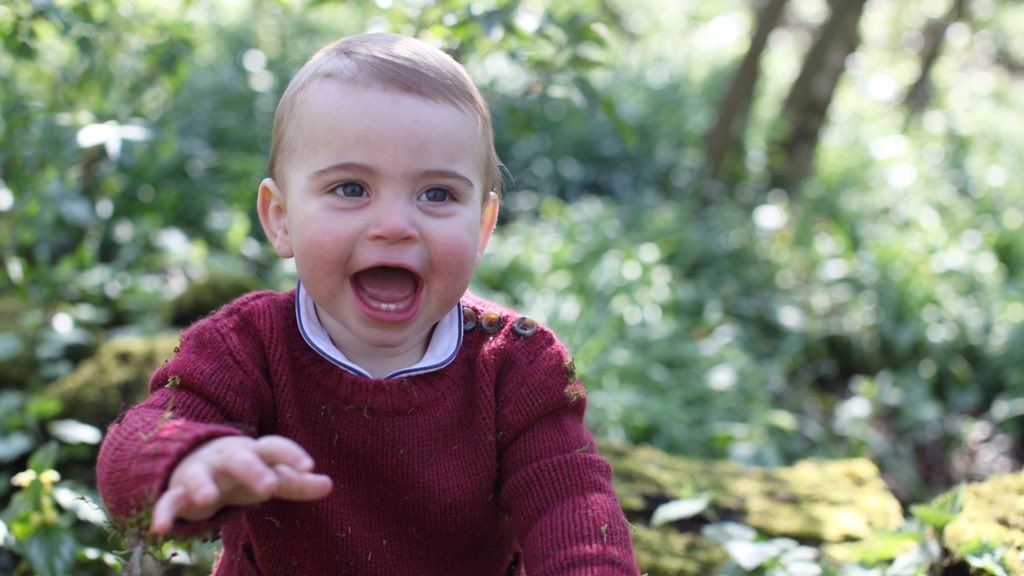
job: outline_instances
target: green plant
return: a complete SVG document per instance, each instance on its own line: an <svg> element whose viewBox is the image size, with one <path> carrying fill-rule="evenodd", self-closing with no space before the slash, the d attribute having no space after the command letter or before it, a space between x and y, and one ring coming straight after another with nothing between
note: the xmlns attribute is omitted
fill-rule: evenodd
<svg viewBox="0 0 1024 576"><path fill-rule="evenodd" d="M90 534L94 537L103 532L96 528L105 526L106 518L94 494L76 481L61 481L61 475L53 468L57 465L58 443L51 441L36 449L28 460L28 468L14 476L10 482L19 489L13 496L0 517L6 529L4 545L21 557L21 562L14 564L14 574L33 572L42 576L68 574L73 567L91 563L100 565L88 570L97 572L119 566L119 560L112 554L80 540L81 536ZM79 523L91 525L91 529L83 530Z"/></svg>
<svg viewBox="0 0 1024 576"><path fill-rule="evenodd" d="M759 539L755 530L741 524L731 523L721 523L706 525L702 530L702 535L723 547L729 555L730 560L720 573L724 576L733 576L747 574L770 576L820 576L823 572L818 563L818 551L812 547L800 545L797 541L785 538Z"/></svg>

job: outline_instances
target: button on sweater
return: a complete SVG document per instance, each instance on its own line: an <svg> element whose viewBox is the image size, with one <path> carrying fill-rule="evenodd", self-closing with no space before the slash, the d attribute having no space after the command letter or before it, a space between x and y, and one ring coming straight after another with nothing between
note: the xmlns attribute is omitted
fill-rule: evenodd
<svg viewBox="0 0 1024 576"><path fill-rule="evenodd" d="M179 522L174 529L180 536L218 528L224 544L214 574L493 575L636 575L629 526L611 487L611 467L599 454L583 421L586 399L564 348L546 327L526 335L515 327L515 313L467 293L461 305L480 315L496 311L504 320L496 330L468 329L455 361L440 370L404 378L371 380L339 368L312 349L300 335L295 316L295 293L259 292L246 295L186 330L177 354L153 374L148 399L128 410L109 430L97 462L97 482L104 503L116 524L127 530L138 529L181 458L202 443L225 435L283 435L299 443L315 459L317 472L331 476L335 488L325 499L309 503L273 499L260 505L224 510L206 523Z"/></svg>

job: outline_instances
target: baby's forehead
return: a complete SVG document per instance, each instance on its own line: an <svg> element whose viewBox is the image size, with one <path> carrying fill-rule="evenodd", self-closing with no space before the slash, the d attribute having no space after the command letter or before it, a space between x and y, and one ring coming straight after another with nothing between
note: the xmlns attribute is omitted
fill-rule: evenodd
<svg viewBox="0 0 1024 576"><path fill-rule="evenodd" d="M298 167L294 162L307 159L310 145L317 150L332 148L318 148L321 143L333 141L326 134L352 134L361 139L375 140L382 123L394 127L393 121L399 122L399 126L421 125L414 118L425 118L436 127L435 133L447 133L446 140L455 142L457 134L475 133L475 140L470 148L464 148L470 158L478 158L485 174L487 170L489 141L485 125L469 108L450 101L382 82L325 76L311 79L295 94L279 135L279 166L286 169ZM447 108L451 113L434 107L422 108L417 102ZM278 173L277 177L284 178L284 173Z"/></svg>
<svg viewBox="0 0 1024 576"><path fill-rule="evenodd" d="M438 104L448 105L472 117L479 122L483 120L469 103L461 101L446 94L423 87L417 87L368 76L355 77L331 74L311 77L304 88L297 96L295 103L295 108L320 105L317 99L327 97L340 91L352 90L402 95Z"/></svg>
<svg viewBox="0 0 1024 576"><path fill-rule="evenodd" d="M282 147L287 148L302 141L302 133L308 128L315 128L321 124L324 112L330 112L344 116L360 114L359 107L367 101L358 93L370 94L372 100L378 93L381 97L396 95L427 103L448 107L473 123L481 138L480 143L483 148L488 148L489 142L486 119L481 117L473 107L440 94L434 94L400 85L369 78L356 79L331 75L323 75L312 78L295 94L281 127ZM351 102L352 110L345 109L345 101ZM395 114L402 114L402 109L394 109Z"/></svg>

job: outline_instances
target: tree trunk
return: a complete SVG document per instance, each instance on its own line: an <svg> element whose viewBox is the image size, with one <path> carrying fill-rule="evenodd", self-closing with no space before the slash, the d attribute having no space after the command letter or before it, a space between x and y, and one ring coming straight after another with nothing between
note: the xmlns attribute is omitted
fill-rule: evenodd
<svg viewBox="0 0 1024 576"><path fill-rule="evenodd" d="M830 0L831 12L804 60L803 66L786 99L781 113L782 129L780 135L770 146L771 184L795 192L811 172L814 154L833 94L843 71L846 58L855 51L860 41L859 24L867 0Z"/></svg>
<svg viewBox="0 0 1024 576"><path fill-rule="evenodd" d="M930 20L923 33L923 45L920 52L920 66L919 75L905 96L904 103L908 110L910 117L918 115L931 101L933 89L930 77L933 68L939 57L945 36L951 24L965 17L967 6L967 0L955 0L948 11L942 18Z"/></svg>
<svg viewBox="0 0 1024 576"><path fill-rule="evenodd" d="M742 158L744 137L757 83L760 73L760 59L766 47L770 34L777 26L788 0L766 0L758 11L756 28L747 52L734 76L730 87L718 113L717 121L708 135L706 146L706 173L711 180L720 180L724 169L728 168L727 162L733 159Z"/></svg>

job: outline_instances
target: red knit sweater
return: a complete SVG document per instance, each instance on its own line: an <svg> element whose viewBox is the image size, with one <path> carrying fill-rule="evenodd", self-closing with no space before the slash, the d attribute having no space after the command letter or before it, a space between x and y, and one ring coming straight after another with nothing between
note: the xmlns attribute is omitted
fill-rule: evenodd
<svg viewBox="0 0 1024 576"><path fill-rule="evenodd" d="M219 514L211 523L176 525L181 534L219 526L224 547L214 574L321 575L500 575L527 572L531 575L637 575L629 528L610 484L611 468L598 454L583 421L585 398L564 348L546 328L526 337L516 330L512 312L467 294L462 305L479 313L500 312L503 324L490 333L480 323L466 332L457 358L442 370L406 378L386 380L364 378L340 369L311 349L298 332L293 292L258 292L243 297L185 331L179 352L153 375L148 399L125 413L108 431L97 465L98 488L111 516L125 525L152 506L178 460L201 443L227 434L284 435L304 446L316 463L316 471L331 476L335 489L319 502L272 501Z"/></svg>

